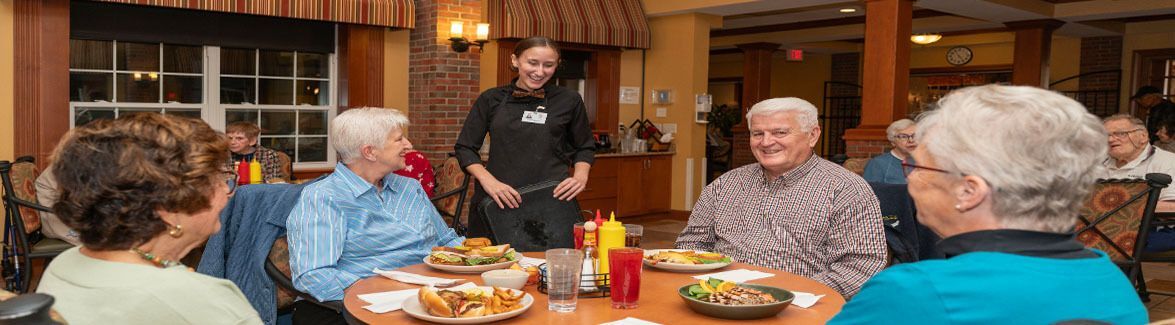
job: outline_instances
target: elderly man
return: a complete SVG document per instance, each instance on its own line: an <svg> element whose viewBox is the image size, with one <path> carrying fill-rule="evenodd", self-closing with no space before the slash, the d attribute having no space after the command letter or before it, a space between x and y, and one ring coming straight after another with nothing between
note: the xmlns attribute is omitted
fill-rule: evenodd
<svg viewBox="0 0 1175 325"><path fill-rule="evenodd" d="M903 162L913 163L910 153L916 148L917 144L914 139L916 127L915 122L909 119L901 119L890 124L886 131L887 137L893 147L890 151L869 160L865 168L863 176L866 181L877 183L898 184L906 184L907 182L901 166Z"/></svg>
<svg viewBox="0 0 1175 325"><path fill-rule="evenodd" d="M1103 252L1087 249L1071 235L1082 203L1089 195L1099 170L1099 155L1106 150L1102 128L1080 103L1057 93L1035 87L987 85L956 90L943 98L939 109L931 111L918 122L919 147L912 153L919 164L905 164L910 192L917 208L919 221L944 238L937 244L948 258L895 265L874 276L829 324L1056 324L1074 320L1112 324L1146 324L1146 310L1125 275Z"/></svg>
<svg viewBox="0 0 1175 325"><path fill-rule="evenodd" d="M1175 119L1175 104L1165 99L1161 90L1157 87L1147 85L1140 87L1131 98L1138 106L1141 112L1146 112L1146 126L1150 140L1153 142L1158 140L1157 132L1163 126L1173 122L1170 120Z"/></svg>
<svg viewBox="0 0 1175 325"><path fill-rule="evenodd" d="M283 175L281 163L278 158L276 152L271 149L258 145L259 137L261 130L256 124L249 122L235 122L227 125L225 132L229 139L229 148L231 152L231 158L229 168L234 171L238 171L238 165L242 160L247 162L257 159L262 168L262 183L273 181L284 181L288 175ZM241 175L244 180L248 180L248 175Z"/></svg>
<svg viewBox="0 0 1175 325"><path fill-rule="evenodd" d="M676 240L677 248L720 252L742 262L779 269L814 279L831 287L847 297L856 293L861 284L884 267L886 250L879 201L861 177L813 154L813 148L820 136L816 107L799 98L776 98L757 103L747 114L751 134L750 145L757 162L732 170L705 187L692 212L687 226Z"/></svg>
<svg viewBox="0 0 1175 325"><path fill-rule="evenodd" d="M1164 173L1175 177L1175 154L1158 148L1149 144L1145 132L1146 128L1141 120L1125 114L1109 116L1102 122L1108 134L1109 156L1102 162L1105 167L1105 174L1100 174L1101 178L1144 178L1147 173ZM1169 187L1163 189L1156 210L1162 212L1175 211L1175 189Z"/></svg>
<svg viewBox="0 0 1175 325"><path fill-rule="evenodd" d="M330 138L340 161L332 174L304 189L287 222L291 270L295 287L322 301L342 300L345 289L358 280L373 275L374 268L391 269L418 263L436 246L451 246L460 244L464 238L458 236L444 222L416 180L392 173L405 166L404 155L413 147L405 136L407 117L395 109L359 108L340 113L330 124ZM333 313L309 303L295 305L294 322L318 323L316 317L332 319Z"/></svg>

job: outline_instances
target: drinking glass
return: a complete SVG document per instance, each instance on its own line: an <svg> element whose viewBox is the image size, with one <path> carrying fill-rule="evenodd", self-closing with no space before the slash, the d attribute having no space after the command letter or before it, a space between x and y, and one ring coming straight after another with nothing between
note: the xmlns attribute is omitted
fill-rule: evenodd
<svg viewBox="0 0 1175 325"><path fill-rule="evenodd" d="M643 250L639 248L627 247L613 248L608 250L610 273L609 278L612 307L618 309L630 309L637 308L637 302L639 298L642 267Z"/></svg>
<svg viewBox="0 0 1175 325"><path fill-rule="evenodd" d="M584 222L580 222L573 225L573 236L575 244L574 248L578 250L583 248L584 232Z"/></svg>
<svg viewBox="0 0 1175 325"><path fill-rule="evenodd" d="M549 301L548 310L560 312L573 312L576 308L577 298L582 268L583 254L580 250L562 248L546 250L545 254L548 276L547 292Z"/></svg>
<svg viewBox="0 0 1175 325"><path fill-rule="evenodd" d="M643 233L643 226L639 225L631 224L624 224L625 232L625 247L639 247Z"/></svg>

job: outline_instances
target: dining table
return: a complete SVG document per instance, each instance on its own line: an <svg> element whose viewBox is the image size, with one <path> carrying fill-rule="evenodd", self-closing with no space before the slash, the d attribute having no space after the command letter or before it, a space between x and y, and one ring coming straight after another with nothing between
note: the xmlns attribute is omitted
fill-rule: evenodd
<svg viewBox="0 0 1175 325"><path fill-rule="evenodd" d="M534 304L520 315L500 322L510 324L597 324L621 320L630 317L663 324L716 323L751 323L824 324L842 309L845 300L838 292L827 286L811 279L787 272L743 263L736 262L720 269L694 273L682 273L666 271L645 265L642 272L638 307L634 309L612 309L610 297L579 297L576 311L568 313L549 311L547 295L540 292L535 284L525 286L523 290L534 297ZM693 276L736 269L745 269L770 273L775 276L750 281L746 283L774 286L793 291L824 295L816 304L807 309L792 305L773 317L753 320L729 320L711 317L694 312L686 304L678 293L680 287L698 282ZM344 304L347 312L357 321L368 324L388 324L425 323L400 310L379 314L362 308L370 304L358 298L359 295L397 290L420 288L420 285L404 283L381 276L376 275L358 281L345 290ZM479 285L484 284L479 274L459 274L437 270L421 263L396 269L400 271L435 277L467 280ZM526 252L526 257L543 258L543 252Z"/></svg>

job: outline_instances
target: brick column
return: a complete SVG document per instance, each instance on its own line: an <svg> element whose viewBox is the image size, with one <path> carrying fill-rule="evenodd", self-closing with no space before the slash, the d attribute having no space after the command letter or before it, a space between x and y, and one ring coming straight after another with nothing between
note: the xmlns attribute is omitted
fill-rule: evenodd
<svg viewBox="0 0 1175 325"><path fill-rule="evenodd" d="M744 52L742 94L740 103L743 116L755 104L770 97L772 56L781 44L775 43L751 43L736 45ZM744 116L739 124L733 127L732 168L756 162L751 150L749 141L750 133Z"/></svg>
<svg viewBox="0 0 1175 325"><path fill-rule="evenodd" d="M1081 39L1080 70L1081 74L1100 71L1117 70L1121 68L1122 46L1123 36L1106 36L1104 37L1086 37ZM1101 90L1118 88L1120 79L1111 74L1107 73L1081 77L1078 81L1078 90Z"/></svg>
<svg viewBox="0 0 1175 325"><path fill-rule="evenodd" d="M415 147L433 162L441 161L450 153L470 108L479 94L480 66L480 49L475 47L464 53L453 52L450 45L448 32L452 21L464 21L466 28L466 38L473 38L473 27L482 20L482 0L416 0L416 27L410 34L409 77L409 115L412 125L409 129L409 138Z"/></svg>
<svg viewBox="0 0 1175 325"><path fill-rule="evenodd" d="M1054 30L1065 23L1062 21L1049 19L1028 21L1008 22L1004 24L1015 31L1015 47L1014 51L1012 84L1033 86L1047 88L1049 83L1048 76L1048 69L1051 46L1051 35Z"/></svg>
<svg viewBox="0 0 1175 325"><path fill-rule="evenodd" d="M864 56L862 65L867 68L863 72L862 99L861 126L846 131L844 137L847 155L854 158L863 158L882 153L888 142L885 136L885 129L893 121L905 117L907 104L909 77L910 36L912 20L912 0L867 0Z"/></svg>

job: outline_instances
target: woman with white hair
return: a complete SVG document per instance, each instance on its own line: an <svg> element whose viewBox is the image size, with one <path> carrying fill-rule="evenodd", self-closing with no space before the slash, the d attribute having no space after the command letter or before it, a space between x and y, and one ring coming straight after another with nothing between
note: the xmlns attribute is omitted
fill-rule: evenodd
<svg viewBox="0 0 1175 325"><path fill-rule="evenodd" d="M894 184L906 184L907 181L901 165L904 162L914 164L910 154L917 147L917 143L914 139L917 125L911 119L901 119L890 124L886 131L888 139L892 146L891 150L869 160L864 171L863 177L867 182Z"/></svg>
<svg viewBox="0 0 1175 325"><path fill-rule="evenodd" d="M1124 274L1100 251L1087 249L1070 235L1083 202L1090 193L1107 149L1106 133L1096 117L1073 99L1034 87L989 85L958 90L941 99L939 109L930 112L919 121L917 135L920 144L912 153L918 164L903 164L920 221L943 238L938 245L948 258L896 265L872 277L831 323L1020 324L1051 324L1067 320L1093 320L1118 324L1146 324L1147 312Z"/></svg>

